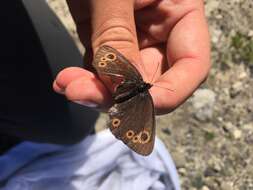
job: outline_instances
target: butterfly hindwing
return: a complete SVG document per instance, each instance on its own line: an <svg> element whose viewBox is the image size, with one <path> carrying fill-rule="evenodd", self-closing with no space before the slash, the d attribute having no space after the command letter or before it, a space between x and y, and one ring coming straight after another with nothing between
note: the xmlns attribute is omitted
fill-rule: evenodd
<svg viewBox="0 0 253 190"><path fill-rule="evenodd" d="M128 100L118 104L116 104L111 108L109 112L110 120L109 127L112 132L115 136L117 138L121 140L130 148L136 152L142 155L147 155L151 153L153 149L155 137L155 123L154 108L152 100L149 92L147 92L133 97Z"/></svg>

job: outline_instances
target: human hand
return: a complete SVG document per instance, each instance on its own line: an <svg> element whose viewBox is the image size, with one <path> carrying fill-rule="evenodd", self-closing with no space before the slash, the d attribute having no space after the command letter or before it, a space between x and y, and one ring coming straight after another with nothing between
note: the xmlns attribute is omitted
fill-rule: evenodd
<svg viewBox="0 0 253 190"><path fill-rule="evenodd" d="M204 14L204 6L202 0L130 0L126 1L116 0L68 0L69 7L75 21L80 39L86 48L85 62L87 69L91 64L93 55L99 47L105 44L111 46L119 51L135 65L142 75L145 81L154 85L150 90L157 113L162 114L170 112L184 102L203 81L206 77L210 68L210 56L209 37L208 30ZM110 93L97 76L88 70L75 67L65 69L59 73L54 83L54 90L59 93L64 93L69 100L75 101L88 106L97 106L100 108L107 108L111 102L111 98Z"/></svg>

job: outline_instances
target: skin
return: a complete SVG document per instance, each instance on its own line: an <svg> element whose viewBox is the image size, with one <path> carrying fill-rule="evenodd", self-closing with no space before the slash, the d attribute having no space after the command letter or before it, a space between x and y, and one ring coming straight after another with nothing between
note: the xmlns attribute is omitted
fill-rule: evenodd
<svg viewBox="0 0 253 190"><path fill-rule="evenodd" d="M204 13L204 7L203 0L99 0L67 0L72 15L77 26L77 30L81 40L86 49L86 54L84 60L87 67L92 61L92 57L99 47L106 44L113 47L119 51L135 65L142 75L145 81L154 85L150 90L154 103L157 114L165 114L170 112L176 108L186 100L207 77L210 66L210 49L208 29ZM111 97L110 92L96 75L88 70L82 68L72 67L65 69L59 73L54 82L53 87L56 92L63 94L70 100L77 102L84 105L101 109L107 109L111 104Z"/></svg>

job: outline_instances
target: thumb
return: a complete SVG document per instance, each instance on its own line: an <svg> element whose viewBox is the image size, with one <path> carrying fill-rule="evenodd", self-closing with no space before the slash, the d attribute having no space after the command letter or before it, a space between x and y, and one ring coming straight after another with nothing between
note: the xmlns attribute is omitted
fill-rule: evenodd
<svg viewBox="0 0 253 190"><path fill-rule="evenodd" d="M137 37L134 16L134 0L99 0L91 0L91 14L92 36L92 43L93 53L95 54L99 47L106 44L116 49L124 55L131 63L135 65L140 72L142 67L139 65L141 62L140 57Z"/></svg>
<svg viewBox="0 0 253 190"><path fill-rule="evenodd" d="M87 18L75 19L77 26L79 29L79 35L83 36L86 47L86 58L93 53L94 55L99 47L106 44L116 49L121 53L142 72L141 68L144 68L140 64L141 62L137 40L134 16L134 0L89 0L89 11L91 17ZM98 78L92 73L86 70L79 68L69 68L59 73L54 84L55 92L64 93L68 99L85 105L98 105L99 108L107 108L110 103L110 97L108 91ZM88 21L89 29L91 24L91 32L87 32L87 30L82 30L81 28L87 25L87 19L91 19ZM85 9L84 5L80 14L84 14ZM77 1L68 1L73 2L77 3ZM91 42L86 41L91 39ZM92 48L89 47L91 43Z"/></svg>

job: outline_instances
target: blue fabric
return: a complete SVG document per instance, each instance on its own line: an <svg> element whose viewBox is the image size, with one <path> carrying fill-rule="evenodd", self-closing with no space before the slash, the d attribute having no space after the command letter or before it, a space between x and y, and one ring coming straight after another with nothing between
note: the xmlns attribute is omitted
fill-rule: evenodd
<svg viewBox="0 0 253 190"><path fill-rule="evenodd" d="M6 154L0 157L0 181L8 180L6 184L1 190L85 190L153 190L180 190L178 175L174 164L163 143L157 137L154 150L150 156L145 157L138 155L126 147L124 144L113 137L110 131L106 130L95 135L91 135L80 143L72 146L60 146L49 144L38 144L29 142L25 142L17 146Z"/></svg>

